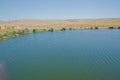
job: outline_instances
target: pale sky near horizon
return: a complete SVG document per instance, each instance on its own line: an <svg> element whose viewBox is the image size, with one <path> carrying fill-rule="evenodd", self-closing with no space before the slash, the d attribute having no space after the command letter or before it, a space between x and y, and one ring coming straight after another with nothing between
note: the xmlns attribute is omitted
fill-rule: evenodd
<svg viewBox="0 0 120 80"><path fill-rule="evenodd" d="M0 20L7 20L24 19L75 19L92 18L120 18L120 0L0 0Z"/></svg>

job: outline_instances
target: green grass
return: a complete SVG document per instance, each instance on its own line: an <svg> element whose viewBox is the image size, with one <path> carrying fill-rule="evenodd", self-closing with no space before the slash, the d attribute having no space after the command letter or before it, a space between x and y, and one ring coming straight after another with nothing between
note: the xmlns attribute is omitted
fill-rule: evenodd
<svg viewBox="0 0 120 80"><path fill-rule="evenodd" d="M26 28L24 31L26 32L24 33L29 33L30 32L29 29Z"/></svg>
<svg viewBox="0 0 120 80"><path fill-rule="evenodd" d="M12 31L5 32L4 34L0 34L0 40L4 40L10 38L23 35L30 33L44 32L48 30L44 29L33 29L31 30L27 29L23 29L25 30ZM50 32L53 32L54 31L52 27L50 30Z"/></svg>
<svg viewBox="0 0 120 80"><path fill-rule="evenodd" d="M5 33L0 35L0 40L2 40L13 37L20 36L28 33L28 30L19 30L17 31L11 31L5 32Z"/></svg>
<svg viewBox="0 0 120 80"><path fill-rule="evenodd" d="M44 29L37 29L37 32L46 32L48 30Z"/></svg>
<svg viewBox="0 0 120 80"><path fill-rule="evenodd" d="M16 32L14 31L10 32L7 32L2 35L3 38L15 37L16 36Z"/></svg>

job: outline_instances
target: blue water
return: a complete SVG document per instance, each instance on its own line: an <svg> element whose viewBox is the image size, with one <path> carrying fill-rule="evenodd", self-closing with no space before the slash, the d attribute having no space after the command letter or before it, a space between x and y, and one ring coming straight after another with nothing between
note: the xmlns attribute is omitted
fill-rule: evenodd
<svg viewBox="0 0 120 80"><path fill-rule="evenodd" d="M22 36L14 38L13 38L0 42L0 63L4 63L7 75L8 80L120 80L120 30L75 30L71 31L63 31L47 32L32 34Z"/></svg>

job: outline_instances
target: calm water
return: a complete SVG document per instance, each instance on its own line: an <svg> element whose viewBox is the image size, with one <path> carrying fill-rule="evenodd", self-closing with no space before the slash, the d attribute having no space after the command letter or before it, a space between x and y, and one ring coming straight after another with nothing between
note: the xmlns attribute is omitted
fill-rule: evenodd
<svg viewBox="0 0 120 80"><path fill-rule="evenodd" d="M4 63L9 80L120 80L120 30L77 30L73 31L64 31L48 32L32 34L10 39L5 41L0 42L0 62Z"/></svg>

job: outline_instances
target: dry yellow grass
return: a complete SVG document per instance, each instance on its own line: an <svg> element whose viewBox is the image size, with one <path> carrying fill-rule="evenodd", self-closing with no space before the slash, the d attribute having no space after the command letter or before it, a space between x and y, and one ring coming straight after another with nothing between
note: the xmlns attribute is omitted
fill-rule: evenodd
<svg viewBox="0 0 120 80"><path fill-rule="evenodd" d="M26 28L29 29L48 29L52 28L56 30L58 30L62 28L63 28L70 29L68 28L77 29L84 29L97 26L97 27L102 28L107 28L111 26L117 27L120 26L120 19L88 19L74 20L75 19L71 20L37 20L28 19L24 20L17 20L5 22L0 22L0 34L1 34L7 31L12 31L26 29Z"/></svg>

